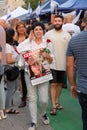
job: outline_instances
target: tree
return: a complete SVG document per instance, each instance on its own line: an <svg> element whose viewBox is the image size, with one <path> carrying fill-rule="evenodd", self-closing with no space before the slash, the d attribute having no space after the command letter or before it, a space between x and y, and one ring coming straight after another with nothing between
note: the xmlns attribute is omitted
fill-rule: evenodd
<svg viewBox="0 0 87 130"><path fill-rule="evenodd" d="M41 0L24 0L25 5L24 3L23 7L26 9L28 9L28 4L30 3L31 6L33 10L36 8L39 1L41 2Z"/></svg>

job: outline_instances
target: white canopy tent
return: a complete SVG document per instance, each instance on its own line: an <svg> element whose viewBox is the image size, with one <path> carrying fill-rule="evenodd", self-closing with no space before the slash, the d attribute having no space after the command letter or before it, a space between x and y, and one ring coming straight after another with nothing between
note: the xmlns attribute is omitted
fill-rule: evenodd
<svg viewBox="0 0 87 130"><path fill-rule="evenodd" d="M23 16L26 15L27 17L28 13L28 10L25 9L19 6L19 7L15 9L15 10L11 12L11 16L10 20L15 18L19 18L19 19L23 20ZM5 19L6 21L7 15L4 16L0 17L0 19Z"/></svg>

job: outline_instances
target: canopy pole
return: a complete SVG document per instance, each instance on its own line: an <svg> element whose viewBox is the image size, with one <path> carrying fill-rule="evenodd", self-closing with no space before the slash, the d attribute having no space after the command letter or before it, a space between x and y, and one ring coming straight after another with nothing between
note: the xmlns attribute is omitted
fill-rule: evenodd
<svg viewBox="0 0 87 130"><path fill-rule="evenodd" d="M54 14L51 14L51 23L54 24Z"/></svg>

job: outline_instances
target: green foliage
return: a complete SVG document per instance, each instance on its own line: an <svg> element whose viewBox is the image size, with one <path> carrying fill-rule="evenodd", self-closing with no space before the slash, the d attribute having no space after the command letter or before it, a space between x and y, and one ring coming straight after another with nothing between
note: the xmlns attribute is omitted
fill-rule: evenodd
<svg viewBox="0 0 87 130"><path fill-rule="evenodd" d="M49 54L50 52L50 50L46 48L45 48L41 51L44 52L45 52Z"/></svg>
<svg viewBox="0 0 87 130"><path fill-rule="evenodd" d="M30 1L30 4L33 10L37 7L38 2L42 0L24 0L25 5L24 3L23 7L26 9L28 9L28 5Z"/></svg>

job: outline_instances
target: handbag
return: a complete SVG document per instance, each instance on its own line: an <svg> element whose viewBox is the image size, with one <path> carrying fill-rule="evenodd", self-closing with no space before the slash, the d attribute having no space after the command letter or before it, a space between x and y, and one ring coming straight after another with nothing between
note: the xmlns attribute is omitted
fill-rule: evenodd
<svg viewBox="0 0 87 130"><path fill-rule="evenodd" d="M25 62L23 57L21 53L18 55L18 56L16 64L15 64L18 68L23 69L24 69L25 65Z"/></svg>
<svg viewBox="0 0 87 130"><path fill-rule="evenodd" d="M19 75L19 68L17 66L13 66L7 65L5 67L4 74L6 75L6 79L9 81L13 81L17 79Z"/></svg>

